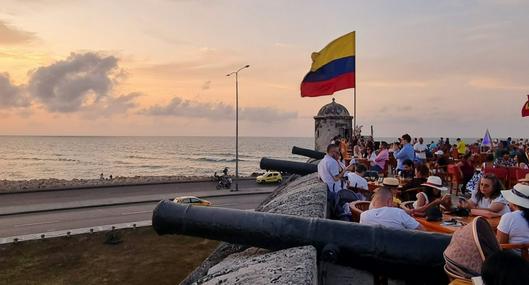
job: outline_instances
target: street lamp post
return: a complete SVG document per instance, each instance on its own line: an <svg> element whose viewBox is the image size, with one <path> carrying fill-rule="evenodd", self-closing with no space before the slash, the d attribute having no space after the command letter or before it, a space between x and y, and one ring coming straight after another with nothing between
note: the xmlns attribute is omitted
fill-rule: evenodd
<svg viewBox="0 0 529 285"><path fill-rule="evenodd" d="M245 65L237 70L226 75L226 76L230 76L234 74L235 74L236 80L236 171L235 186L235 190L233 191L238 191L239 173L238 165L239 161L238 156L238 73L242 70L250 67L249 65Z"/></svg>

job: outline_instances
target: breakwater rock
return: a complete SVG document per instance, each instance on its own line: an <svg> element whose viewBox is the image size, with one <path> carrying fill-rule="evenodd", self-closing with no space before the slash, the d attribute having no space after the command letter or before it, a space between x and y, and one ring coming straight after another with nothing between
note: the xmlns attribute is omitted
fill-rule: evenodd
<svg viewBox="0 0 529 285"><path fill-rule="evenodd" d="M73 189L78 188L101 187L132 185L155 184L186 182L215 181L215 177L199 176L142 176L126 177L118 176L111 179L107 178L103 179L74 179L70 180L50 178L50 179L13 180L0 180L0 192L19 192L45 190L56 189Z"/></svg>

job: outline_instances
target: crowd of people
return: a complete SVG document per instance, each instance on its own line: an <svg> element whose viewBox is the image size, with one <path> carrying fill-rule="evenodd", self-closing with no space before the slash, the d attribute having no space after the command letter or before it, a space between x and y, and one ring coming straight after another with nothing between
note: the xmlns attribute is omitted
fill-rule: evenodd
<svg viewBox="0 0 529 285"><path fill-rule="evenodd" d="M375 225L397 229L424 230L414 217L425 217L433 219L442 219L442 211L450 210L455 213L478 215L489 217L501 217L497 227L496 236L499 243L529 244L529 175L517 180L507 188L509 181L503 181L495 175L483 170L498 168L515 168L525 170L529 169L529 143L528 139L493 141L484 145L483 139L468 145L459 137L453 145L448 138L426 144L422 138L412 139L410 135L404 134L395 143L375 142L370 138L353 141L354 146L350 148L348 140L335 138L327 148L327 153L318 166L319 178L328 185L328 202L332 217L342 220L353 221L351 206L354 201L369 201L369 209L361 213L358 222L362 224ZM375 172L380 178L377 184L378 188L369 190L367 177L370 172ZM460 179L456 181L457 185L450 185L450 195L447 181L451 179L451 171L458 172ZM398 205L408 201L413 205L409 208Z"/></svg>

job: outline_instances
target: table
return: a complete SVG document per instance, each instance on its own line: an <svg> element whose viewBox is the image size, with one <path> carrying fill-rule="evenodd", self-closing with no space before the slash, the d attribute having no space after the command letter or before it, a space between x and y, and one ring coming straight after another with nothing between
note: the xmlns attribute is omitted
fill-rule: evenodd
<svg viewBox="0 0 529 285"><path fill-rule="evenodd" d="M443 214L443 219L440 221L427 221L426 218L420 217L415 217L415 219L427 230L425 231L441 233L452 234L463 226L468 224L472 222L472 220L477 216L471 216L463 217L455 216L448 214ZM486 218L484 217L489 223L495 232L500 220L500 217ZM455 219L463 225L456 226L444 225L442 221L452 220L450 219Z"/></svg>

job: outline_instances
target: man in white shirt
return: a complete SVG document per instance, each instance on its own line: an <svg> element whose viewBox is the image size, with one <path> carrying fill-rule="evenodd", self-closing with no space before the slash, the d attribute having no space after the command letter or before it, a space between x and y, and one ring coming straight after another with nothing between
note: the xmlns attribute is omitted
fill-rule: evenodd
<svg viewBox="0 0 529 285"><path fill-rule="evenodd" d="M364 212L360 215L360 224L371 225L379 225L394 229L424 230L424 228L413 218L406 213L403 209L392 207L393 203L393 195L391 191L384 187L380 187L374 195L372 202L372 208Z"/></svg>
<svg viewBox="0 0 529 285"><path fill-rule="evenodd" d="M358 164L355 169L355 172L348 172L346 175L348 180L347 183L347 187L349 188L353 188L365 190L368 190L368 183L364 176L367 170L365 166L361 164Z"/></svg>
<svg viewBox="0 0 529 285"><path fill-rule="evenodd" d="M418 142L414 145L414 150L416 155L416 159L422 164L426 162L426 154L427 146L428 145L424 144L423 138L421 137Z"/></svg>
<svg viewBox="0 0 529 285"><path fill-rule="evenodd" d="M327 153L322 160L318 163L318 173L319 177L323 182L327 184L329 191L335 194L342 189L342 179L346 172L352 170L353 165L349 165L349 167L343 169L338 161L339 157L339 147L333 144L329 144L327 148Z"/></svg>
<svg viewBox="0 0 529 285"><path fill-rule="evenodd" d="M349 172L346 174L347 178L347 188L354 191L358 196L358 199L363 201L367 200L366 196L364 195L364 191L368 191L368 183L364 176L367 170L367 169L364 165L360 164L358 164L357 166L356 164L355 172Z"/></svg>

